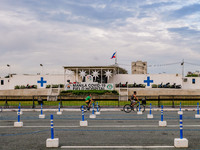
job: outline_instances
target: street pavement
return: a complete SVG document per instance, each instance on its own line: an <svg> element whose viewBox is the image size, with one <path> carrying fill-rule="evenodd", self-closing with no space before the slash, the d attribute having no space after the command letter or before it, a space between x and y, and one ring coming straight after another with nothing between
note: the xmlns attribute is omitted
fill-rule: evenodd
<svg viewBox="0 0 200 150"><path fill-rule="evenodd" d="M69 150L78 149L126 149L174 149L174 138L180 138L179 123L179 116L176 111L164 111L164 120L167 121L167 127L159 127L158 124L161 118L160 111L151 111L155 118L151 119L147 119L148 110L141 115L137 115L137 112L126 113L120 110L114 111L102 111L100 115L97 115L95 119L90 119L89 116L92 112L85 112L85 118L88 122L88 127L80 127L81 115L81 111L63 111L63 115L57 115L55 111L49 111L51 110L42 112L46 115L46 119L39 119L40 111L29 112L31 111L24 111L20 118L24 125L22 128L15 128L13 123L17 121L17 115L16 111L4 111L0 112L0 149L5 150L40 150L71 149ZM195 111L183 111L183 137L188 139L189 143L189 149L200 149L200 144L199 140L200 136L200 119L195 119ZM54 114L54 126L55 138L59 138L59 148L46 148L46 139L51 137L50 126L50 115ZM82 147L84 146L92 146L90 147Z"/></svg>

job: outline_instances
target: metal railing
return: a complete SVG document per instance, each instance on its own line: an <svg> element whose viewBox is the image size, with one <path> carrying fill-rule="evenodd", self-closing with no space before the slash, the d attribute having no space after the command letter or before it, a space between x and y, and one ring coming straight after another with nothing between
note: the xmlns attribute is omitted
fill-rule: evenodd
<svg viewBox="0 0 200 150"><path fill-rule="evenodd" d="M84 104L85 104L85 100L86 96L85 95L79 96L57 96L55 100L53 101L48 101L48 96L44 95L41 95L37 96L0 96L0 106L4 108L17 108L20 102L22 108L39 108L42 102L44 108L57 108L59 103L61 104L61 107L79 107ZM149 107L150 103L155 107L159 107L162 105L174 108L179 107L180 101L183 107L186 106L188 107L191 106L196 106L197 103L200 102L200 95L160 95L156 96L136 96L140 99L138 100L145 99L146 99L146 105ZM118 95L114 96L102 95L96 95L98 96L93 96L93 99L101 105L101 107L122 107L126 104L131 102L128 101L120 101ZM130 96L127 98L130 99Z"/></svg>

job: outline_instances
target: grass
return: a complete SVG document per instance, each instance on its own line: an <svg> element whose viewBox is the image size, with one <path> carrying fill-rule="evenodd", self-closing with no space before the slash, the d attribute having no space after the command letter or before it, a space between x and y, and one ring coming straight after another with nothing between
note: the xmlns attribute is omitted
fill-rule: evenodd
<svg viewBox="0 0 200 150"><path fill-rule="evenodd" d="M129 104L131 102L127 101L120 101L118 104L118 101L111 101L108 100L104 101L95 101L101 106L117 107L119 103L120 108L121 107L125 105L125 104ZM8 101L8 105L11 106L18 106L20 102L21 104L21 106L32 106L33 104L33 102L31 101ZM85 104L85 102L83 101L62 101L62 105L65 106L80 106ZM181 105L183 106L196 106L198 101L190 100L192 101L181 101ZM58 106L60 101L43 101L43 105L46 106ZM160 105L168 106L172 106L172 101L160 101ZM146 106L150 105L151 102L152 106L158 106L158 101L145 101L147 102ZM174 101L174 105L177 106L179 106L180 105L180 101ZM0 106L4 106L5 105L5 101L0 101ZM39 107L39 105L37 101L35 101L35 103L36 107L38 105Z"/></svg>

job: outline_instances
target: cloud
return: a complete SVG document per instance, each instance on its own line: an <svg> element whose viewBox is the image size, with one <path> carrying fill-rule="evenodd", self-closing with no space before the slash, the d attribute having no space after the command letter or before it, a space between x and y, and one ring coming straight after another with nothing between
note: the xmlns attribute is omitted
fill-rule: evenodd
<svg viewBox="0 0 200 150"><path fill-rule="evenodd" d="M171 17L174 18L180 18L188 16L193 14L196 13L200 12L200 4L192 4L194 5L185 6L177 10L175 10L171 13Z"/></svg>
<svg viewBox="0 0 200 150"><path fill-rule="evenodd" d="M0 66L4 66L8 63L12 65L12 70L18 73L36 73L40 71L40 63L44 64L44 70L46 67L46 73L56 72L57 73L63 73L62 66L73 65L109 65L115 63L110 58L113 52L117 50L118 56L118 63L130 65L132 61L142 60L148 62L148 64L161 64L180 61L184 58L189 61L195 62L200 58L198 50L199 48L199 32L200 28L198 11L197 8L200 4L195 0L188 1L183 4L181 0L161 0L157 1L149 0L113 0L96 0L92 1L88 0L78 0L74 1L68 0L46 0L42 1L26 0L2 0L0 3L0 31L1 35L0 40L1 61ZM163 72L173 73L177 73L172 65L171 68L165 68ZM152 73L161 72L162 68L152 71ZM123 66L128 69L130 73L130 66Z"/></svg>
<svg viewBox="0 0 200 150"><path fill-rule="evenodd" d="M168 31L177 33L183 37L191 37L191 36L196 38L200 38L200 30L191 29L188 27L183 27L179 28L169 28Z"/></svg>

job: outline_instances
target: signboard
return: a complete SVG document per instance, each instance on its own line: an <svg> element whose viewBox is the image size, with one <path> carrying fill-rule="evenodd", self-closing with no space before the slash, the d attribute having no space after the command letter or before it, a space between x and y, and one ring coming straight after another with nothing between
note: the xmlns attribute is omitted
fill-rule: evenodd
<svg viewBox="0 0 200 150"><path fill-rule="evenodd" d="M88 83L92 83L93 81L93 76L89 75L87 75L86 78L86 82Z"/></svg>
<svg viewBox="0 0 200 150"><path fill-rule="evenodd" d="M113 84L92 84L88 83L86 84L66 84L65 89L68 90L113 90Z"/></svg>

